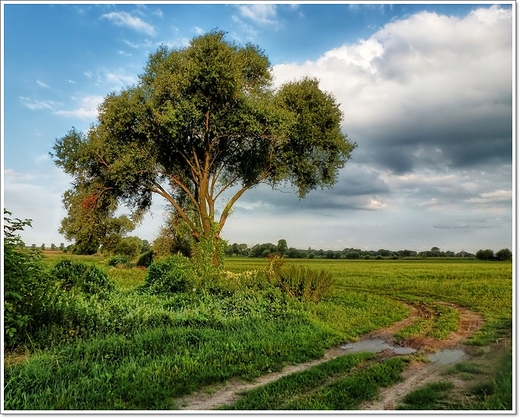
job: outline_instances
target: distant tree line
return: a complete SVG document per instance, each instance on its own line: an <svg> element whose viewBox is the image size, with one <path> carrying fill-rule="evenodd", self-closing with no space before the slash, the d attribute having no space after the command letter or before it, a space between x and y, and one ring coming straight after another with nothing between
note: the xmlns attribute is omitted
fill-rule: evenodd
<svg viewBox="0 0 520 418"><path fill-rule="evenodd" d="M481 249L477 251L475 257L480 260L497 261L507 261L512 260L512 253L509 249L505 248L500 250L495 254L492 249Z"/></svg>
<svg viewBox="0 0 520 418"><path fill-rule="evenodd" d="M256 244L251 247L244 243L240 244L236 243L225 245L225 255L229 257L238 256L256 258L265 258L275 254L285 258L296 259L313 258L330 259L386 259L427 258L462 258L495 261L512 261L512 253L507 247L496 252L490 249L480 249L474 254L462 250L456 253L452 251L443 251L438 247L433 247L429 250L420 252L407 249L394 251L386 249L370 250L363 250L356 248L346 248L342 250L300 249L288 247L286 239L280 239L277 244L270 243ZM99 247L97 251L105 255L122 256L133 259L152 250L155 256L161 256L179 253L190 257L189 233L181 233L181 229L175 225L173 216L161 229L157 237L151 244L147 241L134 236L129 237L113 236L111 242ZM65 246L62 242L58 248L55 244L51 244L50 249L77 254L83 254L74 244ZM40 248L45 251L46 245L42 244ZM34 243L31 248L37 248Z"/></svg>
<svg viewBox="0 0 520 418"><path fill-rule="evenodd" d="M226 246L225 252L227 257L240 256L256 258L264 258L270 255L277 254L283 257L296 259L307 258L312 259L316 258L329 259L393 259L416 258L475 258L481 260L491 260L506 261L512 259L512 254L510 250L506 248L499 251L495 254L492 250L480 250L475 254L462 250L456 253L453 251L443 251L437 247L433 247L429 250L420 252L412 250L406 249L394 251L386 249L370 250L363 250L356 248L346 248L342 250L304 249L299 249L287 246L287 241L282 239L276 244L270 243L256 244L249 248L247 244L232 243Z"/></svg>
<svg viewBox="0 0 520 418"><path fill-rule="evenodd" d="M134 258L141 254L150 250L151 246L147 240L143 240L136 236L126 237L119 237L110 244L88 249L88 251L84 251L83 247L72 244L66 246L62 242L59 247L52 243L49 248L43 243L39 248L42 250L61 251L65 253L69 253L81 255L87 254L88 255L94 254L98 252L107 255L123 255L130 258ZM36 250L36 244L32 244L31 248Z"/></svg>

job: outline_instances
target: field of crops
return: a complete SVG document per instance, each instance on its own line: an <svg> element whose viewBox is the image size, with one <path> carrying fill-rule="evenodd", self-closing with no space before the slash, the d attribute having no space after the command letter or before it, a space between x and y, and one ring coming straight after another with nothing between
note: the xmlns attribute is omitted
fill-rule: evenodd
<svg viewBox="0 0 520 418"><path fill-rule="evenodd" d="M287 265L293 264L331 272L335 282L333 293L318 302L298 300L289 296L280 289L255 285L253 277L248 284L223 282L209 290L194 289L174 295L152 295L139 290L145 279L146 270L108 267L102 258L82 258L101 267L116 284L116 289L105 298L88 298L76 293L63 301L70 313L60 325L44 329L26 349L6 356L5 366L5 410L50 410L177 409L181 397L201 388L234 378L250 380L264 374L281 370L286 364L297 364L322 357L325 349L355 340L367 332L391 325L407 316L406 302L433 306L439 302L448 302L474 311L484 318L485 324L469 341L472 345L486 346L502 338L510 338L512 326L512 263L501 262L426 260L286 260ZM333 383L341 393L359 381L372 382L366 396L377 397L378 387L392 384L406 366L406 360L394 359L385 366L368 365L357 375L348 374ZM327 390L315 401L302 394L297 404L307 409L357 409L363 399L337 405L337 396L328 405ZM237 273L268 268L268 260L229 258L225 269L238 274L231 277L247 277ZM457 320L455 313L447 309L433 326L439 339L450 332ZM466 408L492 409L495 404L483 402ZM60 256L47 256L46 263L51 267ZM369 356L358 358L349 363L369 361ZM383 374L394 377L387 381L380 378ZM293 409L289 401L284 409ZM496 395L490 392L488 402Z"/></svg>

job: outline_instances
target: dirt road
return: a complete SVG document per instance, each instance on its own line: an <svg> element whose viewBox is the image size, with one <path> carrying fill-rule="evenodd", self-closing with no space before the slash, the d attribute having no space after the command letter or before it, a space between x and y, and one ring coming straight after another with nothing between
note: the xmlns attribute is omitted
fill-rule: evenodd
<svg viewBox="0 0 520 418"><path fill-rule="evenodd" d="M396 342L393 337L399 330L411 324L419 318L428 316L429 312L420 305L409 305L409 316L405 319L388 327L374 331L362 337L360 340L379 339L391 344L396 344L416 349L418 353L432 353L441 350L462 350L464 355L460 357L459 361L471 354L471 348L461 344L484 324L483 318L474 312L452 304L445 304L458 310L460 315L458 330L441 341L430 338L423 337ZM240 393L269 383L289 374L305 370L311 367L342 355L348 354L349 350L343 346L328 349L323 357L313 361L292 366L286 366L282 371L261 376L252 382L247 382L237 379L233 379L223 384L204 388L190 395L177 400L181 410L211 410L223 405L232 403L240 397ZM377 410L394 409L399 398L419 386L439 378L446 365L441 362L426 362L414 360L403 375L404 379L402 382L382 390L379 398L375 401L363 404L362 409L369 410ZM378 353L379 357L383 358L395 355L393 351L387 349Z"/></svg>

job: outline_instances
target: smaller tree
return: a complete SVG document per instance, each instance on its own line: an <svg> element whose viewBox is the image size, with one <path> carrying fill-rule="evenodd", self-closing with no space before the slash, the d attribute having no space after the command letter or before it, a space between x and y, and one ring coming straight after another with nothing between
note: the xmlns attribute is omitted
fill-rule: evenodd
<svg viewBox="0 0 520 418"><path fill-rule="evenodd" d="M46 248L44 243L42 243L40 248L41 248L42 251L46 249L44 248Z"/></svg>
<svg viewBox="0 0 520 418"><path fill-rule="evenodd" d="M499 250L496 254L496 256L497 260L502 261L508 261L512 260L512 252L507 248L506 248Z"/></svg>
<svg viewBox="0 0 520 418"><path fill-rule="evenodd" d="M493 250L489 249L484 249L486 250L481 249L479 250L478 250L476 254L476 258L480 260L493 260L494 258L494 254Z"/></svg>
<svg viewBox="0 0 520 418"><path fill-rule="evenodd" d="M278 241L277 250L281 257L283 257L287 251L288 249L287 242L285 239L281 239Z"/></svg>
<svg viewBox="0 0 520 418"><path fill-rule="evenodd" d="M144 239L146 240L142 240L141 250L141 254L147 253L151 248L151 246L148 240Z"/></svg>
<svg viewBox="0 0 520 418"><path fill-rule="evenodd" d="M154 253L159 256L172 255L179 253L187 257L191 257L191 246L190 242L191 236L189 229L180 217L175 211L170 211L164 225L161 227L157 236L152 243Z"/></svg>
<svg viewBox="0 0 520 418"><path fill-rule="evenodd" d="M50 249L53 251L55 251L57 248L55 244L53 243L51 243L51 245Z"/></svg>
<svg viewBox="0 0 520 418"><path fill-rule="evenodd" d="M141 253L142 243L141 239L137 237L127 237L121 239L114 250L114 254L122 255L127 256L131 259L135 258Z"/></svg>
<svg viewBox="0 0 520 418"><path fill-rule="evenodd" d="M360 253L356 251L350 251L345 254L345 258L350 259L359 259L360 257Z"/></svg>

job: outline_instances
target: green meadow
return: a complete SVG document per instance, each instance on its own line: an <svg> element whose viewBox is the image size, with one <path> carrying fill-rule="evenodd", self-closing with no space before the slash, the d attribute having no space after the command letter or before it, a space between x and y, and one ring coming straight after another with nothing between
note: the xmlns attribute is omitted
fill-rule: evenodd
<svg viewBox="0 0 520 418"><path fill-rule="evenodd" d="M326 272L334 284L318 301L306 299L265 281L259 272L269 269L269 260L234 257L226 259L226 274L214 279L216 283L167 294L143 291L147 273L146 269L110 267L104 257L82 256L80 262L99 267L114 285L114 289L102 296L70 291L60 294L50 312L48 324L33 332L30 339L4 355L4 410L174 410L180 407L179 398L195 391L235 378L250 380L268 373L282 370L285 365L302 363L322 357L326 349L357 339L367 332L390 325L408 316L407 303L422 304L437 312L434 322L412 324L401 337L428 331L430 337L443 339L456 328L458 314L438 302L452 303L479 313L486 323L466 343L483 348L503 338L512 338L512 262L489 262L466 260L285 260L285 267L296 266ZM366 353L341 357L302 374L288 376L261 394L224 409L254 409L254 405L265 405L265 409L357 409L362 401L375 398L380 388L398 382L408 363L406 358L387 360L378 364ZM465 405L465 409L511 409L511 367L497 370L505 384L498 384L498 378L491 381L492 388L484 401ZM77 258L56 253L43 256L45 268L51 270L60 260ZM295 392L284 397L284 390Z"/></svg>

